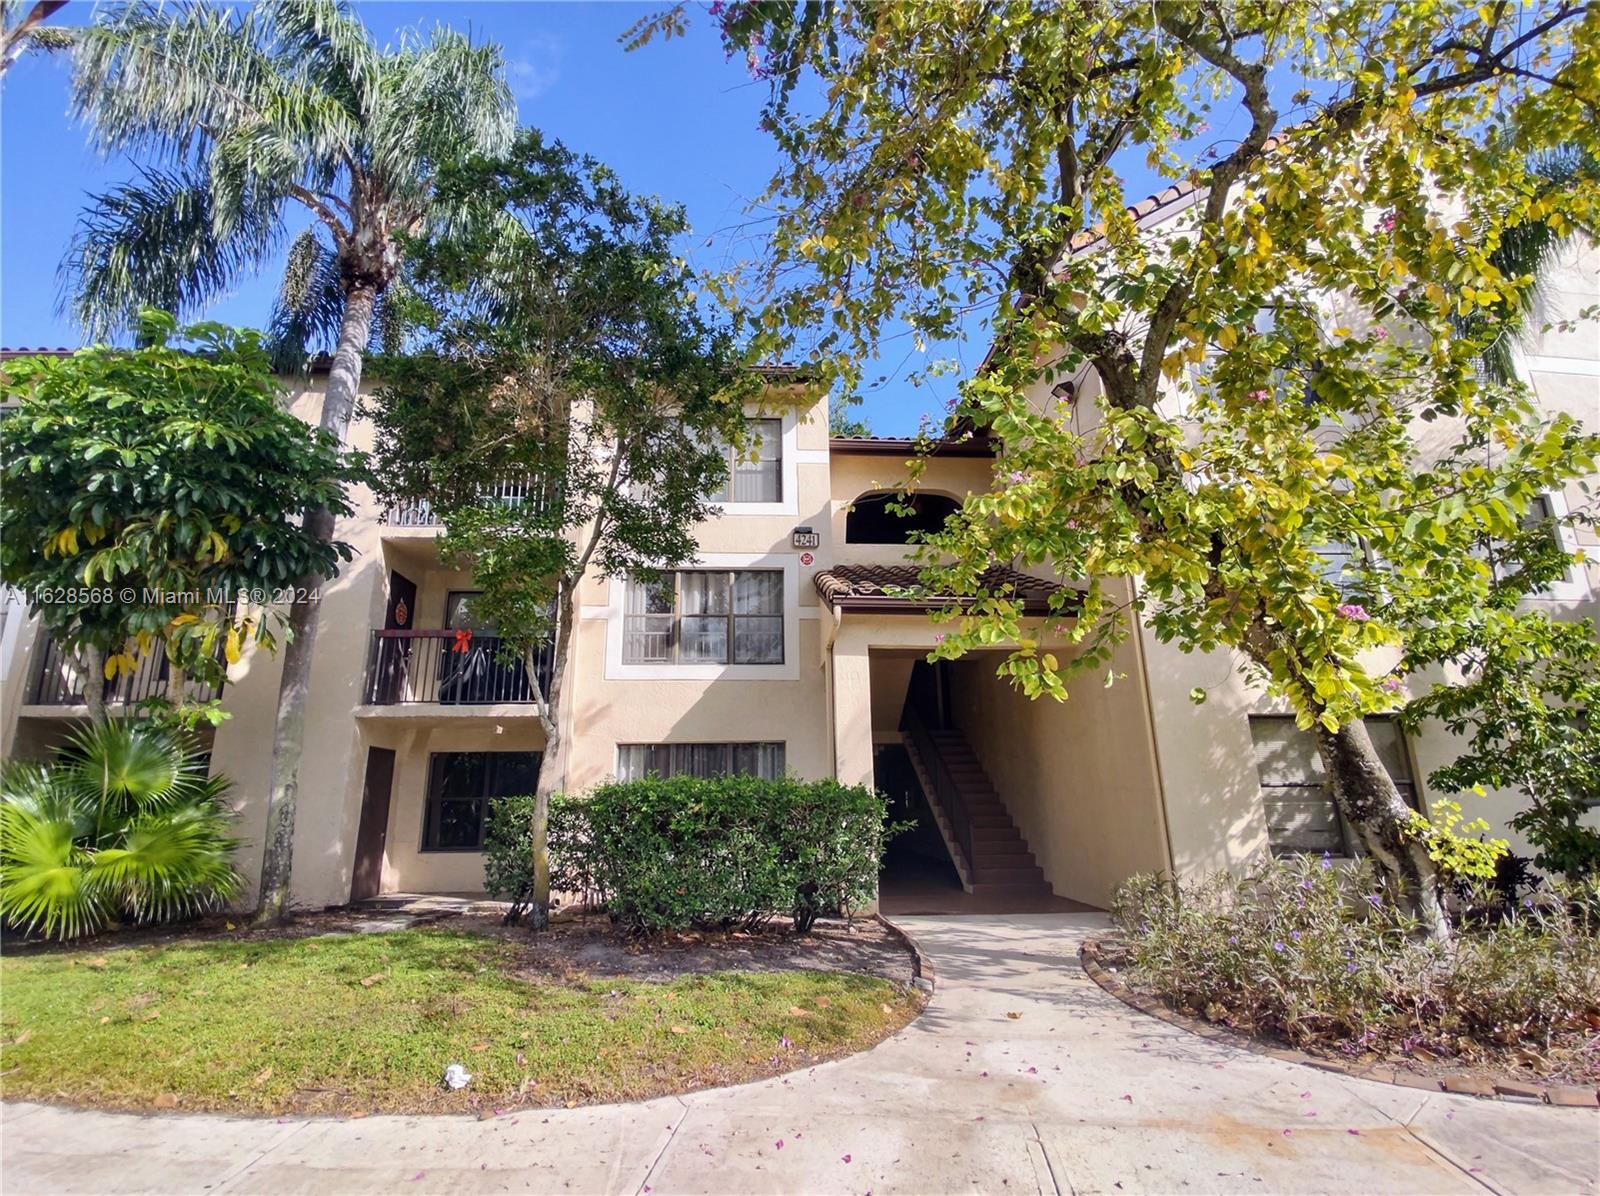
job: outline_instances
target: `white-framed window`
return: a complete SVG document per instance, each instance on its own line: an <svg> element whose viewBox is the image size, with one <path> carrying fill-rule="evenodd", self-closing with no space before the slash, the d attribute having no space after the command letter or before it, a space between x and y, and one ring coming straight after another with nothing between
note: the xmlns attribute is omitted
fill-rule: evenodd
<svg viewBox="0 0 1600 1196"><path fill-rule="evenodd" d="M785 775L786 745L782 742L751 742L646 744L619 744L617 750L617 776L619 780L635 780L654 774L664 778L682 775L710 778L732 775L749 775L767 779L778 779Z"/></svg>
<svg viewBox="0 0 1600 1196"><path fill-rule="evenodd" d="M1270 847L1274 855L1305 853L1351 856L1358 854L1356 836L1337 811L1327 777L1312 733L1298 728L1291 716L1251 715L1249 722ZM1404 738L1397 724L1386 718L1369 718L1365 721L1373 746L1400 793L1410 806L1418 809L1418 795Z"/></svg>
<svg viewBox="0 0 1600 1196"><path fill-rule="evenodd" d="M742 447L719 441L714 445L723 455L729 470L728 480L720 489L707 496L714 502L733 504L754 503L780 503L784 500L783 469L783 421L778 418L755 418L746 421L747 441Z"/></svg>
<svg viewBox="0 0 1600 1196"><path fill-rule="evenodd" d="M785 658L784 572L773 568L738 570L685 570L664 574L654 583L630 578L626 588L622 656L624 665L674 664L695 665L783 665Z"/></svg>
<svg viewBox="0 0 1600 1196"><path fill-rule="evenodd" d="M1531 500L1520 521L1521 526L1526 532L1542 527L1555 546L1570 556L1576 551L1576 542L1563 522L1568 510L1560 494L1541 494ZM1526 597L1533 599L1554 600L1582 599L1587 596L1587 587L1580 565L1570 563L1564 576L1528 593ZM1495 580L1504 580L1515 572L1514 565L1502 561L1496 556L1493 542L1484 547Z"/></svg>

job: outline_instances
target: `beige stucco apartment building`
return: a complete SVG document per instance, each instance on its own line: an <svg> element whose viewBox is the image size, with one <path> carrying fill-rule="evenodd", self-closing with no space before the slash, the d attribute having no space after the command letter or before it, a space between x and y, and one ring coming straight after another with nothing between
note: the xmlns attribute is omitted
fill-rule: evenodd
<svg viewBox="0 0 1600 1196"><path fill-rule="evenodd" d="M698 529L699 560L669 585L648 590L624 578L588 579L581 592L566 706L566 789L642 772L747 770L879 785L919 824L890 857L886 886L903 873L1022 902L1045 892L1103 907L1118 881L1139 870L1243 868L1275 848L1342 848L1311 743L1245 683L1226 654L1185 655L1141 629L1116 650L1116 685L1075 684L1069 701L1027 700L994 674L999 652L932 667L925 661L939 631L923 611L884 590L908 579L904 526L881 505L905 477L910 441L830 439L824 395L749 414L763 423L760 461L744 462L719 514ZM426 506L386 509L362 490L338 532L357 554L322 593L296 829L293 899L320 908L382 893L477 892L483 887L483 812L495 796L530 789L543 739L523 677L494 661L493 630L472 619L472 576L443 567L434 546L439 529ZM231 716L211 736L212 767L233 777L244 843L239 866L253 884L259 868L280 660L255 650L231 668L222 699ZM12 754L39 756L82 720L81 683L21 608L7 607L0 631L4 665L2 745ZM1542 405L1600 426L1600 348L1593 322L1546 334L1521 359ZM940 448L921 480L916 521L936 521L969 491L988 487L994 457L971 441ZM1449 735L1433 731L1408 741L1386 726L1377 734L1392 769L1427 802L1427 774L1453 754ZM1596 302L1600 254L1588 246L1569 251L1547 293L1552 321ZM1572 617L1600 615L1600 551L1540 601ZM1463 803L1527 850L1505 824L1515 799L1495 794ZM164 684L158 660L117 691L135 699ZM1193 198L1171 193L1141 213L1150 223L1178 216ZM1040 612L1051 579L1012 578ZM296 413L315 421L321 396L314 386L294 397ZM1547 499L1556 514L1585 499L1576 489ZM370 448L371 427L357 421L350 439ZM1188 700L1194 686L1210 691L1203 707Z"/></svg>

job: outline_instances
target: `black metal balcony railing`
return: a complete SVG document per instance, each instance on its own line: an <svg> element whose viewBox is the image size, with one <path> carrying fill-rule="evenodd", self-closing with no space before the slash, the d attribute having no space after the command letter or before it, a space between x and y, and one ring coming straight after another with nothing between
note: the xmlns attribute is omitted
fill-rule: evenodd
<svg viewBox="0 0 1600 1196"><path fill-rule="evenodd" d="M364 695L369 705L428 704L453 705L536 702L523 661L506 664L500 660L501 638L483 635L462 636L453 629L432 630L379 630L372 633ZM548 644L539 651L535 665L541 691L548 692L553 653Z"/></svg>
<svg viewBox="0 0 1600 1196"><path fill-rule="evenodd" d="M40 705L71 706L84 705L84 672L79 662L67 655L53 639L45 638L39 650L39 664L32 695L32 703ZM163 645L156 643L150 652L141 657L133 673L122 674L105 682L104 700L108 705L117 704L133 705L152 697L167 697L170 672ZM191 679L185 683L186 696L192 700L203 702L221 698L223 683L207 684Z"/></svg>
<svg viewBox="0 0 1600 1196"><path fill-rule="evenodd" d="M484 495L506 506L519 506L532 502L542 509L548 505L550 498L550 489L531 476L498 480L484 485ZM442 520L427 499L415 499L390 506L384 520L388 525L398 527L426 527L439 526Z"/></svg>

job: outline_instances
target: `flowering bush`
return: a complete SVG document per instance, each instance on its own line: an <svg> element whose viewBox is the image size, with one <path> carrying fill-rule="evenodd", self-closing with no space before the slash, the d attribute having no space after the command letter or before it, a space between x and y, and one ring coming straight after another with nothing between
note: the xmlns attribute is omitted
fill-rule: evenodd
<svg viewBox="0 0 1600 1196"><path fill-rule="evenodd" d="M1246 878L1219 873L1194 882L1143 874L1119 886L1110 913L1126 936L1132 982L1214 1021L1304 1046L1344 1051L1470 1057L1524 1048L1518 1063L1586 1072L1600 1069L1593 1031L1600 1025L1600 941L1595 934L1595 894L1572 894L1573 901L1526 902L1515 913L1491 925L1464 926L1451 944L1441 945L1419 935L1415 923L1380 896L1371 866L1305 858L1273 861Z"/></svg>

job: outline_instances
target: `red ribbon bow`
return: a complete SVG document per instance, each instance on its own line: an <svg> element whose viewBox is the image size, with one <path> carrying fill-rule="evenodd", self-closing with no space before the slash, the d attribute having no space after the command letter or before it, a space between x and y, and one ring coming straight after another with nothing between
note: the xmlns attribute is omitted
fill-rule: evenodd
<svg viewBox="0 0 1600 1196"><path fill-rule="evenodd" d="M455 638L452 651L456 653L468 653L473 633L470 629L460 629L455 631Z"/></svg>

